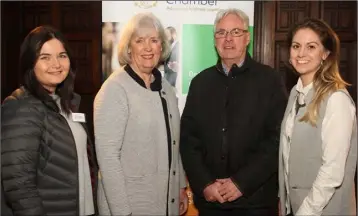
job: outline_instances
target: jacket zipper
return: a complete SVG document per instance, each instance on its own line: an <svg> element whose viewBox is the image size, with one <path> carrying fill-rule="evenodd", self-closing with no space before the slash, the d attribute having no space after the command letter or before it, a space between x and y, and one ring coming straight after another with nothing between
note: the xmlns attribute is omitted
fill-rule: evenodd
<svg viewBox="0 0 358 216"><path fill-rule="evenodd" d="M70 131L72 140L75 145L74 148L76 157L77 173L76 190L77 197L76 201L77 205L76 215L79 215L79 175L78 158L76 144L73 133L66 119L59 113L58 114L62 119L63 120L64 120L67 126L67 130L68 128L69 130Z"/></svg>

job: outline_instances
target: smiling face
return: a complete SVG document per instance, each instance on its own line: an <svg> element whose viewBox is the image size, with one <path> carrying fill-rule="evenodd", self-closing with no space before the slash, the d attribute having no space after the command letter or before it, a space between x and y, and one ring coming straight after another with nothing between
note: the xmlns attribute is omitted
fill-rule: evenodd
<svg viewBox="0 0 358 216"><path fill-rule="evenodd" d="M43 44L42 49L41 47L40 53L35 65L34 70L35 75L40 84L46 89L51 92L55 92L57 85L63 82L66 78L69 72L70 68L70 61L66 51L63 46L63 45L59 40L55 39L51 39Z"/></svg>
<svg viewBox="0 0 358 216"><path fill-rule="evenodd" d="M244 60L247 47L250 41L250 35L247 31L238 37L234 37L229 33L226 34L226 37L220 38L215 38L215 45L219 55L224 63L227 62L231 62L228 64L235 63L239 63ZM215 32L224 31L230 32L231 30L236 29L247 30L247 27L245 27L244 21L236 15L232 14L228 14L228 15L221 19L216 26Z"/></svg>
<svg viewBox="0 0 358 216"><path fill-rule="evenodd" d="M142 29L140 33L134 35L130 42L130 46L129 50L131 59L131 63L130 66L136 71L144 73L151 73L154 68L158 65L160 59L162 48L162 42L159 36L158 32L155 28L148 27L150 28Z"/></svg>
<svg viewBox="0 0 358 216"><path fill-rule="evenodd" d="M321 62L325 60L328 56L329 52L325 49L318 35L312 30L308 28L304 28L297 31L293 37L290 49L290 61L292 65L299 74L301 78L306 80L307 84L313 81L314 75L318 70L321 66Z"/></svg>

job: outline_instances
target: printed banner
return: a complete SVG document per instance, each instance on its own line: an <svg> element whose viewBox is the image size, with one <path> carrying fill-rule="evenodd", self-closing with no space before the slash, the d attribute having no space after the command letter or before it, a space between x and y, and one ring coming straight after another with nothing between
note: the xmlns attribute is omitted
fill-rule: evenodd
<svg viewBox="0 0 358 216"><path fill-rule="evenodd" d="M219 1L215 0L213 1L102 1L102 73L104 81L114 70L120 67L117 58L117 45L120 38L120 34L121 30L127 21L138 12L151 12L161 20L171 44L172 49L170 57L159 69L175 90L178 98L180 114L182 113L185 103L186 97L192 78L204 69L216 64L217 60L217 55L215 50L213 32L214 34L214 20L219 9L236 8L243 10L248 15L250 20L249 27L251 38L251 42L248 49L252 56L253 37L254 1ZM187 190L190 200L189 209L186 215L198 215L193 203L191 190Z"/></svg>
<svg viewBox="0 0 358 216"><path fill-rule="evenodd" d="M120 31L124 24L135 14L139 12L146 12L150 11L160 19L165 28L172 27L176 32L176 37L172 43L176 43L172 50L178 52L175 64L158 67L176 90L179 101L179 109L182 113L191 79L202 70L215 64L217 60L217 56L214 45L213 31L213 24L218 10L232 7L241 9L249 16L250 24L251 42L249 46L249 51L252 55L254 5L254 1L103 1L102 4L103 50L102 55L103 63L103 79L106 79L111 72L119 67L117 59L116 45L120 39ZM166 68L171 68L176 73L174 78L169 73L166 77Z"/></svg>

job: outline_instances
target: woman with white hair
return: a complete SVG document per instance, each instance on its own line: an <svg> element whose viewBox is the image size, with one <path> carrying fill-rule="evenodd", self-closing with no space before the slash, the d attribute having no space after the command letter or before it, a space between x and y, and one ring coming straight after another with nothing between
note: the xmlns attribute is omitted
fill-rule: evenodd
<svg viewBox="0 0 358 216"><path fill-rule="evenodd" d="M101 215L176 215L183 214L187 208L187 197L185 191L186 183L179 153L179 113L176 96L168 82L161 77L160 71L155 67L167 57L170 50L163 27L159 20L151 13L141 13L134 16L123 29L118 47L118 60L122 68L115 72L106 80L95 98L94 107L94 122L96 149L102 182L99 186L98 193L98 199L99 211Z"/></svg>

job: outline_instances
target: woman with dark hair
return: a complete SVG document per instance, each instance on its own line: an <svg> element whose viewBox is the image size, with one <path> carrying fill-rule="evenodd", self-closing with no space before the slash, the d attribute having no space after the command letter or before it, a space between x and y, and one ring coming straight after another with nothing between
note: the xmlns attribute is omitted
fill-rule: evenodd
<svg viewBox="0 0 358 216"><path fill-rule="evenodd" d="M79 96L73 92L75 75L73 61L68 44L63 35L57 30L48 26L40 26L31 31L23 41L20 52L20 71L23 75L23 86L16 90L4 100L2 107L1 132L2 173L1 177L5 200L15 215L92 215L96 213L95 196L97 169L94 147L89 138L85 123L84 114L77 113L79 106ZM92 173L94 181L90 181Z"/></svg>
<svg viewBox="0 0 358 216"><path fill-rule="evenodd" d="M279 181L281 209L282 215L290 214L297 215L356 215L356 208L354 184L354 177L357 159L357 143L356 110L354 102L346 89L347 84L339 74L340 41L337 35L328 24L321 20L310 18L294 26L288 35L288 42L290 54L289 61L293 68L299 75L299 79L296 85L292 88L281 128L280 152L279 157Z"/></svg>

